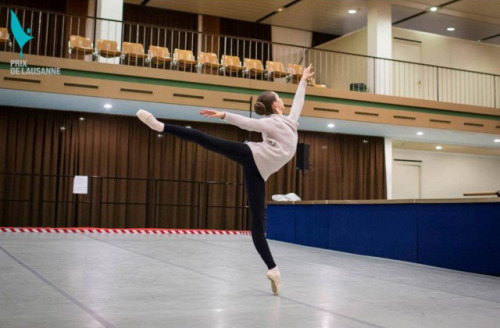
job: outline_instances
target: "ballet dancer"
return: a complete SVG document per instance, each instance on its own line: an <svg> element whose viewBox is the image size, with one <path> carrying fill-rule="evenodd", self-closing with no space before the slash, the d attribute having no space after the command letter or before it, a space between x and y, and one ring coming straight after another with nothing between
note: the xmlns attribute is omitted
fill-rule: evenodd
<svg viewBox="0 0 500 328"><path fill-rule="evenodd" d="M264 222L265 218L265 182L271 174L277 171L292 159L295 154L298 140L297 126L304 102L307 80L313 76L312 64L304 70L294 98L290 113L287 117L282 114L284 107L282 99L275 92L269 91L262 92L254 105L254 112L265 117L260 119L253 119L226 112L207 109L201 109L200 114L205 117L212 118L218 118L249 131L256 131L262 133L263 142L248 142L244 143L224 140L212 137L197 130L160 122L150 113L142 109L137 112L138 118L153 130L170 134L185 140L194 142L209 150L219 153L237 162L243 166L244 180L252 220L251 229L252 240L256 249L268 268L267 277L270 281L273 294L279 295L281 282L279 269L274 261L265 236Z"/></svg>

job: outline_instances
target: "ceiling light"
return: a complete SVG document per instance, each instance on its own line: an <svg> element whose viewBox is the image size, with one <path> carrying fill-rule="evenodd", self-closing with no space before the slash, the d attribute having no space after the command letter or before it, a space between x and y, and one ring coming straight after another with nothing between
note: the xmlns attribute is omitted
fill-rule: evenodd
<svg viewBox="0 0 500 328"><path fill-rule="evenodd" d="M449 27L448 26L447 31L455 31L455 28L453 27Z"/></svg>
<svg viewBox="0 0 500 328"><path fill-rule="evenodd" d="M357 10L353 9L348 10L348 13L351 14L356 14L357 12Z"/></svg>
<svg viewBox="0 0 500 328"><path fill-rule="evenodd" d="M439 145L435 147L437 151L438 150L441 150L442 148L443 147Z"/></svg>
<svg viewBox="0 0 500 328"><path fill-rule="evenodd" d="M420 131L419 130L416 134L419 136L425 135L424 134L424 132Z"/></svg>
<svg viewBox="0 0 500 328"><path fill-rule="evenodd" d="M279 8L278 11L278 12L282 12L283 10L283 8Z"/></svg>
<svg viewBox="0 0 500 328"><path fill-rule="evenodd" d="M365 139L364 141L363 139L363 143L366 144L369 142L369 141Z"/></svg>
<svg viewBox="0 0 500 328"><path fill-rule="evenodd" d="M164 135L160 133L158 134L157 135L158 138L162 138L163 136Z"/></svg>
<svg viewBox="0 0 500 328"><path fill-rule="evenodd" d="M330 123L326 126L328 126L328 128L333 128L336 126L332 123Z"/></svg>
<svg viewBox="0 0 500 328"><path fill-rule="evenodd" d="M435 7L431 7L430 10L431 12L435 12L439 9L438 8L434 6Z"/></svg>
<svg viewBox="0 0 500 328"><path fill-rule="evenodd" d="M84 117L80 117L79 119L80 121L84 121L86 119Z"/></svg>
<svg viewBox="0 0 500 328"><path fill-rule="evenodd" d="M65 126L61 126L60 129L61 131L65 131L66 130Z"/></svg>
<svg viewBox="0 0 500 328"><path fill-rule="evenodd" d="M495 139L494 142L496 143L500 143L500 139Z"/></svg>
<svg viewBox="0 0 500 328"><path fill-rule="evenodd" d="M112 105L110 104L105 104L104 107L106 109L111 109L112 107Z"/></svg>

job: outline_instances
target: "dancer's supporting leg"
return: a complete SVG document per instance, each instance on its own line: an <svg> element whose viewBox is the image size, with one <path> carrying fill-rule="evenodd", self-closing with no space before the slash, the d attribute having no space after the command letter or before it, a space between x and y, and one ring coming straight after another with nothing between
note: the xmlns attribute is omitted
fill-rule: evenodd
<svg viewBox="0 0 500 328"><path fill-rule="evenodd" d="M251 229L254 246L269 269L267 276L271 280L273 293L279 294L280 284L280 274L271 254L265 235L264 223L265 215L265 182L261 176L255 164L252 153L248 145L243 143L224 140L213 137L194 129L179 126L160 122L155 119L153 115L145 111L141 110L136 114L142 121L153 129L162 132L168 133L188 141L194 142L207 149L216 152L233 160L243 165L245 181L245 186L250 207L250 211L252 218L252 224Z"/></svg>

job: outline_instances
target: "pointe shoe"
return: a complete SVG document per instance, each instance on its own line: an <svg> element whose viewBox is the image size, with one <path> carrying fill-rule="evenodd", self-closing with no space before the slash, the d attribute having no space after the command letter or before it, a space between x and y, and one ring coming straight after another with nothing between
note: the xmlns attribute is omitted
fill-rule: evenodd
<svg viewBox="0 0 500 328"><path fill-rule="evenodd" d="M150 112L140 109L136 114L139 119L148 126L152 129L158 131L158 132L162 132L164 128L164 124L158 121Z"/></svg>
<svg viewBox="0 0 500 328"><path fill-rule="evenodd" d="M279 295L281 287L280 274L278 267L275 267L267 272L267 278L271 281L271 285L272 291L274 295Z"/></svg>

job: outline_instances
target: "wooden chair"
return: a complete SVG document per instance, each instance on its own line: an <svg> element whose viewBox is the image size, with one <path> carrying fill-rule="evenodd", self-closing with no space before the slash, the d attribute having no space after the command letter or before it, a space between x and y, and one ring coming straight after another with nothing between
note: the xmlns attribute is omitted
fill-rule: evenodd
<svg viewBox="0 0 500 328"><path fill-rule="evenodd" d="M7 46L12 47L12 44L10 40L10 36L8 32L7 28L0 28L0 49L3 50L7 50Z"/></svg>
<svg viewBox="0 0 500 328"><path fill-rule="evenodd" d="M300 80L302 76L303 68L303 66L302 65L292 64L288 64L288 67L289 79L292 83L297 84Z"/></svg>
<svg viewBox="0 0 500 328"><path fill-rule="evenodd" d="M98 39L95 54L102 57L107 58L111 58L120 57L122 52L118 49L117 42L112 40L108 40Z"/></svg>
<svg viewBox="0 0 500 328"><path fill-rule="evenodd" d="M222 70L224 75L234 76L242 76L244 69L241 65L241 62L238 56L229 56L223 55L221 59Z"/></svg>
<svg viewBox="0 0 500 328"><path fill-rule="evenodd" d="M153 66L157 68L161 67L164 68L170 68L172 60L170 56L169 48L165 47L153 46L151 45L148 50L148 56L151 67L153 67Z"/></svg>
<svg viewBox="0 0 500 328"><path fill-rule="evenodd" d="M276 61L266 61L266 68L268 72L268 77L272 79L273 80L276 78L284 78L288 77L288 73L285 70L283 63Z"/></svg>
<svg viewBox="0 0 500 328"><path fill-rule="evenodd" d="M246 58L244 60L244 69L245 75L250 77L251 78L253 77L261 79L266 73L267 75L267 70L265 70L261 61L262 60Z"/></svg>
<svg viewBox="0 0 500 328"><path fill-rule="evenodd" d="M222 65L218 63L218 58L216 54L214 53L208 53L200 52L198 58L198 64L199 72L206 74L209 74L218 75L221 67L222 67Z"/></svg>
<svg viewBox="0 0 500 328"><path fill-rule="evenodd" d="M197 65L197 62L192 51L190 50L175 49L174 52L173 61L173 65L179 70L193 72Z"/></svg>
<svg viewBox="0 0 500 328"><path fill-rule="evenodd" d="M327 86L323 84L317 84L315 80L315 78L311 78L309 79L308 80L307 85L310 86L318 88L326 88Z"/></svg>
<svg viewBox="0 0 500 328"><path fill-rule="evenodd" d="M144 52L144 48L142 44L138 43L123 42L122 47L122 63L129 65L139 66L143 66L146 56Z"/></svg>
<svg viewBox="0 0 500 328"><path fill-rule="evenodd" d="M93 51L93 46L90 38L88 38L76 35L71 35L68 44L68 50L70 58L83 60L87 55L91 55Z"/></svg>

